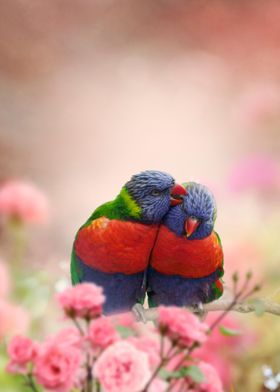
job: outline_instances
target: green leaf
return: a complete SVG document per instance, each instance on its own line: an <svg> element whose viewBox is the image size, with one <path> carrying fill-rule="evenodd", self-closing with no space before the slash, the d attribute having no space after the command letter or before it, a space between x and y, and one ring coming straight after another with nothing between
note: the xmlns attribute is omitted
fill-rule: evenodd
<svg viewBox="0 0 280 392"><path fill-rule="evenodd" d="M180 369L180 371L183 375L183 377L190 377L194 382L199 383L205 381L205 377L204 375L198 366L192 365L191 366Z"/></svg>
<svg viewBox="0 0 280 392"><path fill-rule="evenodd" d="M172 378L171 375L176 372L173 372L169 371L164 368L161 368L158 374L160 375L158 376L162 379L167 380L171 378Z"/></svg>
<svg viewBox="0 0 280 392"><path fill-rule="evenodd" d="M236 336L241 335L241 331L236 330L222 326L220 326L219 329L220 333L225 336Z"/></svg>
<svg viewBox="0 0 280 392"><path fill-rule="evenodd" d="M169 371L163 368L159 371L159 377L165 380L176 379L184 377L184 376L181 375L180 371Z"/></svg>
<svg viewBox="0 0 280 392"><path fill-rule="evenodd" d="M121 336L121 337L125 339L131 336L134 336L135 334L134 330L128 327L120 325L116 326L117 333L118 332Z"/></svg>
<svg viewBox="0 0 280 392"><path fill-rule="evenodd" d="M256 316L260 317L261 316L265 313L265 307L263 303L260 299L254 298L256 299L251 299L249 302L254 306L255 310L255 312Z"/></svg>
<svg viewBox="0 0 280 392"><path fill-rule="evenodd" d="M166 380L183 378L188 377L190 377L194 382L199 383L200 383L205 380L204 374L203 374L198 366L192 365L187 367L182 367L180 370L176 371L169 371L165 369L161 369L159 373L159 375L162 379Z"/></svg>

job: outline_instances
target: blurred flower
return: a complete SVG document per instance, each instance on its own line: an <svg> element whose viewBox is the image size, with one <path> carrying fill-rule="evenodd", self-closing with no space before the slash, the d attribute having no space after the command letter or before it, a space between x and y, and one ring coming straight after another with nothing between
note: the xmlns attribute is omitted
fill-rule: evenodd
<svg viewBox="0 0 280 392"><path fill-rule="evenodd" d="M206 333L208 329L207 325L199 321L197 317L187 310L175 307L166 307L160 306L158 309L158 322L160 330L170 338L170 340L183 347L188 347L195 342L204 343L207 339Z"/></svg>
<svg viewBox="0 0 280 392"><path fill-rule="evenodd" d="M270 391L275 391L277 390L279 385L277 381L273 378L270 378L264 381L264 386Z"/></svg>
<svg viewBox="0 0 280 392"><path fill-rule="evenodd" d="M6 298L10 291L10 279L8 270L5 264L1 261L0 262L0 298Z"/></svg>
<svg viewBox="0 0 280 392"><path fill-rule="evenodd" d="M100 381L101 385L105 392L140 392L144 387L148 381L151 375L149 368L148 355L138 350L131 344L125 341L121 341L115 343L106 349L97 360L94 367L94 374L98 379Z"/></svg>
<svg viewBox="0 0 280 392"><path fill-rule="evenodd" d="M67 289L57 295L59 303L64 310L65 314L70 317L78 317L91 319L101 315L102 310L102 306L105 301L105 297L103 294L103 290L102 288L90 283L83 283Z"/></svg>
<svg viewBox="0 0 280 392"><path fill-rule="evenodd" d="M243 332L234 336L226 336L220 332L219 328L214 329L206 342L194 352L194 356L211 364L215 368L222 380L225 386L229 386L232 380L233 375L232 372L232 362L234 355L238 355L242 350L251 346L256 340L253 332L250 332L243 327L238 319L231 315L227 315L222 322L222 326L230 330ZM216 320L217 314L212 313L207 315L206 321L209 325Z"/></svg>
<svg viewBox="0 0 280 392"><path fill-rule="evenodd" d="M0 342L3 337L7 335L11 335L19 333L25 333L28 327L29 323L29 318L27 313L18 305L11 304L4 300L0 300Z"/></svg>
<svg viewBox="0 0 280 392"><path fill-rule="evenodd" d="M23 373L23 374L27 372L27 367L28 363L34 361L38 355L39 351L39 345L35 342L28 338L21 336L15 336L9 344L8 349L8 353L10 361L7 366L7 371L11 373Z"/></svg>
<svg viewBox="0 0 280 392"><path fill-rule="evenodd" d="M34 184L18 180L5 182L0 188L0 214L10 219L15 219L27 223L44 223L47 221L49 214L49 208L47 198Z"/></svg>
<svg viewBox="0 0 280 392"><path fill-rule="evenodd" d="M69 392L75 383L81 359L80 351L71 345L59 344L57 341L57 344L53 343L47 343L43 346L39 355L35 362L34 373L37 382L45 388L51 391L60 392Z"/></svg>
<svg viewBox="0 0 280 392"><path fill-rule="evenodd" d="M105 317L101 317L97 319L92 321L89 328L88 334L88 338L94 349L95 348L99 348L103 349L107 347L115 342L120 338L112 323L110 319Z"/></svg>
<svg viewBox="0 0 280 392"><path fill-rule="evenodd" d="M264 385L268 390L273 391L277 390L280 384L280 373L278 373L275 375L274 376L272 368L266 365L263 365L262 369L264 378L265 378L264 383Z"/></svg>
<svg viewBox="0 0 280 392"><path fill-rule="evenodd" d="M205 381L204 381L196 387L195 391L200 392L223 392L223 389L221 381L218 374L216 370L213 366L208 363L202 361L199 363L199 367L204 375L205 379Z"/></svg>
<svg viewBox="0 0 280 392"><path fill-rule="evenodd" d="M273 377L273 373L272 368L266 365L263 365L262 369L264 377L267 378L271 377L272 375Z"/></svg>
<svg viewBox="0 0 280 392"><path fill-rule="evenodd" d="M233 246L227 246L225 250L226 257L226 261L225 276L224 278L229 287L232 283L232 274L238 270L239 276L244 276L249 271L253 271L253 278L252 280L256 283L263 279L264 269L264 263L263 252L259 243L257 243L247 238L241 242L235 242Z"/></svg>
<svg viewBox="0 0 280 392"><path fill-rule="evenodd" d="M237 192L241 192L250 190L254 190L260 192L271 192L279 190L280 167L279 162L270 157L259 155L254 155L245 158L236 163L232 169L231 173L229 177L229 182L230 190Z"/></svg>

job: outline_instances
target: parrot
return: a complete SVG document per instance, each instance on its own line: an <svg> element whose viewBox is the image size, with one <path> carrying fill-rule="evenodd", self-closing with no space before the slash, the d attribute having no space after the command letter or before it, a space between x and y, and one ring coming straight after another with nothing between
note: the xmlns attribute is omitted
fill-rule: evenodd
<svg viewBox="0 0 280 392"><path fill-rule="evenodd" d="M73 245L71 259L71 277L73 285L84 282L92 282L103 287L106 300L103 309L104 314L118 313L131 310L134 304L143 302L145 294L145 272L149 263L150 256L162 219L172 205L179 205L182 201L182 196L186 194L185 188L175 182L172 176L164 172L153 170L147 170L132 176L130 180L122 187L120 192L115 199L99 206L77 232Z"/></svg>
<svg viewBox="0 0 280 392"><path fill-rule="evenodd" d="M204 185L193 182L183 184L187 194L183 196L183 203L171 207L163 219L151 257L147 280L147 290L149 305L151 307L162 305L169 306L173 305L181 307L190 306L195 308L219 298L223 292L223 284L221 278L224 272L223 267L223 252L220 238L213 229L216 218L216 203L213 195Z"/></svg>

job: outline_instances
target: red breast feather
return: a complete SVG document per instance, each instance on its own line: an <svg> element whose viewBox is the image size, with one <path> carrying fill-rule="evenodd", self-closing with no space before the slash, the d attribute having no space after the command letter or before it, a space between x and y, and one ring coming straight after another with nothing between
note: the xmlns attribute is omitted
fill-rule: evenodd
<svg viewBox="0 0 280 392"><path fill-rule="evenodd" d="M207 276L214 272L219 267L223 267L223 253L222 248L218 240L217 236L214 232L209 236L201 240L188 240L185 236L179 237L165 226L161 226L155 247L153 251L151 262L152 267L161 273L168 275L179 275L186 278L198 278Z"/></svg>
<svg viewBox="0 0 280 392"><path fill-rule="evenodd" d="M154 242L157 230L157 225L145 225L139 223L115 220L110 220L104 217L95 220L88 226L82 228L78 233L74 246L75 251L78 257L87 265L107 273L116 273L133 274L145 270L148 264L150 255Z"/></svg>

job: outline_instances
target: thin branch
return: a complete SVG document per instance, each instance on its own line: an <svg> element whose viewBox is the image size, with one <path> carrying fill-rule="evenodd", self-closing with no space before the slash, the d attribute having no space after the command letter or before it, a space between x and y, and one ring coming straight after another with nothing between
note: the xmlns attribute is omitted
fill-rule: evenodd
<svg viewBox="0 0 280 392"><path fill-rule="evenodd" d="M257 298L257 305L254 304L254 302L243 302L237 303L229 310L242 313L246 313L255 312L259 306L262 306L263 312L270 313L280 317L280 304L276 302L263 298ZM232 304L232 299L228 300L221 299L210 303L203 306L204 311L208 312L211 311L224 311L229 308ZM157 308L152 308L150 309L144 309L147 321L155 321L157 318ZM197 309L190 308L186 308L191 311L195 311Z"/></svg>

